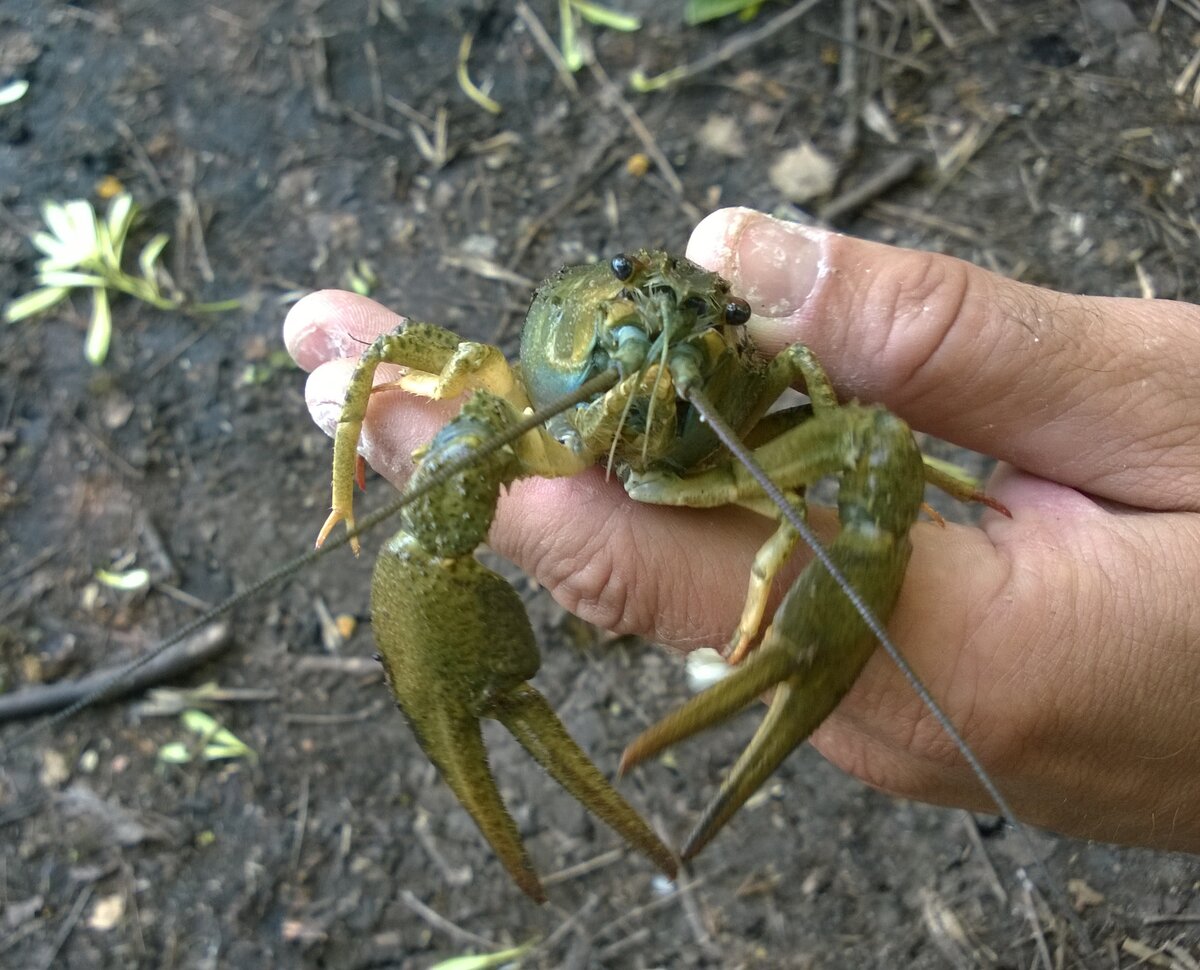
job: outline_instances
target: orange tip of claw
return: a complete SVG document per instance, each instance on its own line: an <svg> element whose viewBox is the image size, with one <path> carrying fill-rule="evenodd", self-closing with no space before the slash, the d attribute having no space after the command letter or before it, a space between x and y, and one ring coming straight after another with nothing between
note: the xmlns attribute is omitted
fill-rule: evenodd
<svg viewBox="0 0 1200 970"><path fill-rule="evenodd" d="M366 478L365 480L366 464L365 459L360 455L356 455L355 481L361 491L365 492L366 488Z"/></svg>

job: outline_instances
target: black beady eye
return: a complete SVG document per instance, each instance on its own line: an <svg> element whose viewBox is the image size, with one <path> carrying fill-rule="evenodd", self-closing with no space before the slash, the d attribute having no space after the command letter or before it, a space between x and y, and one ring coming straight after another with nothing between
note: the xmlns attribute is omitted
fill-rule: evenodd
<svg viewBox="0 0 1200 970"><path fill-rule="evenodd" d="M626 281L633 275L634 269L634 263L632 259L623 252L612 257L610 261L610 267L615 277L621 281Z"/></svg>
<svg viewBox="0 0 1200 970"><path fill-rule="evenodd" d="M744 325L751 317L751 308L746 301L737 297L730 297L724 307L724 322L729 325Z"/></svg>

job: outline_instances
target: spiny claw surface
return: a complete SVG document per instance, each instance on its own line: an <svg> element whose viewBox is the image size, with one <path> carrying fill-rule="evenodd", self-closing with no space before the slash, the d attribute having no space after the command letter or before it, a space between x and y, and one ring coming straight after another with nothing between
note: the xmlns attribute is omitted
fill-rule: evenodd
<svg viewBox="0 0 1200 970"><path fill-rule="evenodd" d="M920 507L923 484L920 455L905 425L882 410L849 406L818 414L808 424L816 445L823 433L840 434L855 447L846 450L839 490L841 530L825 551L842 581L817 560L810 562L783 599L758 649L725 679L690 700L641 735L626 749L621 762L622 772L674 743L730 718L770 688L774 688L767 715L681 849L685 861L700 851L801 742L829 715L850 688L875 648L875 638L841 586L848 581L865 607L886 623L899 594L911 549L908 534ZM770 575L782 560L769 554L772 541L785 550L790 539L785 530L777 533L759 554Z"/></svg>
<svg viewBox="0 0 1200 970"><path fill-rule="evenodd" d="M527 683L541 665L534 636L519 596L508 583L469 556L455 558L432 555L413 537L403 532L392 538L379 558L372 589L372 615L375 635L391 688L420 743L521 889L540 903L546 896L492 775L481 737L480 719L498 719L561 786L674 879L676 858L574 742L545 699Z"/></svg>

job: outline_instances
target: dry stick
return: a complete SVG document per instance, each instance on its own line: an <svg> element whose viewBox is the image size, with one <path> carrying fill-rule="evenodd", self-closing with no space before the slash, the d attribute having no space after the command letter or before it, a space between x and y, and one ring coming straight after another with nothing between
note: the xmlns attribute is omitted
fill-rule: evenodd
<svg viewBox="0 0 1200 970"><path fill-rule="evenodd" d="M704 921L697 898L694 882L686 882L680 888L682 909L687 923L692 931L695 941L702 951L721 962L722 950L714 941Z"/></svg>
<svg viewBox="0 0 1200 970"><path fill-rule="evenodd" d="M841 0L840 51L838 62L838 83L834 93L839 97L853 99L857 86L857 71L858 49L856 44L858 15L857 0Z"/></svg>
<svg viewBox="0 0 1200 970"><path fill-rule="evenodd" d="M370 84L372 108L375 118L381 119L384 114L383 87L376 48L372 40L368 40L363 44L364 58L367 65Z"/></svg>
<svg viewBox="0 0 1200 970"><path fill-rule="evenodd" d="M986 32L993 37L999 36L999 30L994 20L983 4L983 0L968 0L969 5Z"/></svg>
<svg viewBox="0 0 1200 970"><path fill-rule="evenodd" d="M643 927L623 938L595 952L596 961L602 965L636 947L640 946L650 938L652 934L648 928Z"/></svg>
<svg viewBox="0 0 1200 970"><path fill-rule="evenodd" d="M520 19L524 22L536 44L554 67L557 76L566 90L574 97L579 96L579 89L574 77L555 43L534 11L522 0L515 4L515 11Z"/></svg>
<svg viewBox="0 0 1200 970"><path fill-rule="evenodd" d="M401 894L401 900L407 907L431 926L444 932L459 942L467 945L480 947L492 951L499 949L499 945L494 941L476 934L457 925L425 904L411 891L406 889Z"/></svg>
<svg viewBox="0 0 1200 970"><path fill-rule="evenodd" d="M443 882L450 887L461 887L471 883L473 876L471 868L466 865L455 866L443 854L430 828L428 812L418 807L415 821L413 825L413 831L418 840L437 868Z"/></svg>
<svg viewBox="0 0 1200 970"><path fill-rule="evenodd" d="M293 669L300 671L308 671L333 672L350 676L376 676L382 679L383 669L379 662L367 657L342 657L318 655L297 658L293 663Z"/></svg>
<svg viewBox="0 0 1200 970"><path fill-rule="evenodd" d="M578 166L578 170L582 173L570 187L540 215L527 225L518 239L506 264L508 270L515 271L538 236L588 189L606 175L611 163L603 160L618 139L620 133L613 127L600 142ZM493 332L490 342L499 344L508 333L517 314L510 311L503 316Z"/></svg>
<svg viewBox="0 0 1200 970"><path fill-rule="evenodd" d="M969 839L977 854L987 876L987 881L993 894L1002 906L1008 903L1008 895L987 851L980 833L974 814L964 809L962 815L963 824Z"/></svg>
<svg viewBox="0 0 1200 970"><path fill-rule="evenodd" d="M837 143L840 150L846 157L853 154L859 138L863 99L859 89L858 51L853 42L857 39L858 19L858 9L857 0L841 0L841 19L839 35L838 83L835 90L835 96L840 97L845 107L842 120L838 127Z"/></svg>
<svg viewBox="0 0 1200 970"><path fill-rule="evenodd" d="M681 885L673 892L635 908L603 925L593 934L593 939L599 939L620 928L631 925L638 919L682 900L684 889L693 890L704 884L713 873L709 873L691 880Z"/></svg>
<svg viewBox="0 0 1200 970"><path fill-rule="evenodd" d="M216 278L209 259L205 239L203 219L199 209L194 190L196 179L196 154L190 151L184 155L182 181L184 186L179 195L180 216L179 221L186 230L179 234L190 241L194 261L204 283L212 283ZM185 248L181 243L178 250L181 254ZM177 279L181 279L183 274L177 274Z"/></svg>
<svg viewBox="0 0 1200 970"><path fill-rule="evenodd" d="M118 688L114 687L107 699L115 699L172 679L207 662L225 651L232 643L229 624L217 622L162 653L129 676ZM31 717L64 709L94 694L125 668L125 663L100 668L77 680L32 686L0 695L0 722Z"/></svg>
<svg viewBox="0 0 1200 970"><path fill-rule="evenodd" d="M650 131L598 61L593 57L588 60L589 70L605 92L607 96L620 112L648 155L654 162L660 173L680 202L686 217L698 222L702 215L698 209L686 200L682 182Z"/></svg>
<svg viewBox="0 0 1200 970"><path fill-rule="evenodd" d="M1031 885L1026 881L1022 887L1022 907L1030 923L1038 952L1046 970L1054 970L1055 965L1051 958L1049 950L1037 911Z"/></svg>
<svg viewBox="0 0 1200 970"><path fill-rule="evenodd" d="M91 883L81 888L74 902L51 946L42 965L47 970L54 965L60 952L72 933L93 893L95 888Z"/></svg>
<svg viewBox="0 0 1200 970"><path fill-rule="evenodd" d="M920 168L921 160L917 154L906 152L895 157L883 170L837 196L819 210L817 218L831 223L846 215L853 213L864 207L895 186L907 180Z"/></svg>
<svg viewBox="0 0 1200 970"><path fill-rule="evenodd" d="M527 955L527 959L532 960L540 955L544 956L550 954L563 938L576 927L598 907L601 897L596 893L591 893L586 898L583 905L565 919L539 944Z"/></svg>
<svg viewBox="0 0 1200 970"><path fill-rule="evenodd" d="M44 549L31 559L16 567L8 573L0 577L0 589L23 578L37 570L59 554L62 550L62 545L55 545Z"/></svg>
<svg viewBox="0 0 1200 970"><path fill-rule="evenodd" d="M543 877L541 881L544 887L571 880L616 863L626 855L627 851L624 847L610 850L571 866L562 869Z"/></svg>
<svg viewBox="0 0 1200 970"><path fill-rule="evenodd" d="M803 0L794 6L764 23L759 27L739 35L719 47L713 52L691 63L667 71L656 77L647 79L647 83L652 89L664 87L682 82L705 72L749 50L805 15L823 0Z"/></svg>
<svg viewBox="0 0 1200 970"><path fill-rule="evenodd" d="M118 134L126 141L137 164L150 183L157 196L164 196L168 194L165 182L147 151L129 125L121 119L116 119L113 124Z"/></svg>
<svg viewBox="0 0 1200 970"><path fill-rule="evenodd" d="M371 117L346 104L339 103L337 107L339 112L353 123L373 133L406 145L410 143L410 138L405 133L394 127Z"/></svg>
<svg viewBox="0 0 1200 970"><path fill-rule="evenodd" d="M310 772L306 771L301 780L299 802L294 832L292 851L290 855L290 867L294 872L298 869L300 864L308 816L310 792Z"/></svg>
<svg viewBox="0 0 1200 970"><path fill-rule="evenodd" d="M957 49L958 41L941 20L931 0L913 0L933 27L943 45L952 51Z"/></svg>
<svg viewBox="0 0 1200 970"><path fill-rule="evenodd" d="M982 249L988 247L988 241L980 232L966 225L952 222L920 209L888 202L875 201L870 206L867 215L885 222L889 221L914 224L946 233L967 243Z"/></svg>

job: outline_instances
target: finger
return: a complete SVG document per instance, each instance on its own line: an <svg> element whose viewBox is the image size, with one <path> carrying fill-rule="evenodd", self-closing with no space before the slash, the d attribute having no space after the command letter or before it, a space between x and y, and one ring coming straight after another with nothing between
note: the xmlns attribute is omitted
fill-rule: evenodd
<svg viewBox="0 0 1200 970"><path fill-rule="evenodd" d="M306 296L293 305L286 317L283 327L284 343L296 363L306 371L311 371L326 361L345 358L357 359L376 337L401 325L405 319L366 297L345 291L323 290Z"/></svg>
<svg viewBox="0 0 1200 970"><path fill-rule="evenodd" d="M1200 584L1200 517L1188 512L1149 516L1109 509L1068 488L1011 470L994 489L1015 515L989 518L984 531L963 529L940 537L932 526L914 531L914 555L890 629L896 643L1024 820L1075 835L1192 851L1200 850L1200 778L1194 770L1200 725L1194 716L1195 640L1200 634L1200 611L1179 591ZM843 703L814 735L814 744L836 764L879 788L909 797L996 812L940 726L921 706L890 660L877 652Z"/></svg>
<svg viewBox="0 0 1200 970"><path fill-rule="evenodd" d="M714 212L695 228L688 256L727 277L755 309L754 334L768 352L800 339L817 353L843 395L883 403L917 427L1082 490L1131 505L1159 509L1196 509L1200 496L1200 307L1168 301L1069 296L1008 280L948 256L893 248L776 220L748 209Z"/></svg>

